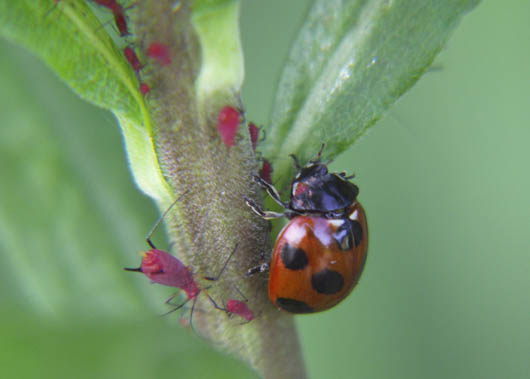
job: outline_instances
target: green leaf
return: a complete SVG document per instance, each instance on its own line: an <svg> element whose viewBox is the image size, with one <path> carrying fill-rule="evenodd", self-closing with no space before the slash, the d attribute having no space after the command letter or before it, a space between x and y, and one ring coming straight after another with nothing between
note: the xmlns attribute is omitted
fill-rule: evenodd
<svg viewBox="0 0 530 379"><path fill-rule="evenodd" d="M154 149L151 128L152 121L144 99L139 90L139 83L133 71L119 48L84 0L65 0L56 3L52 0L42 1L24 0L13 2L6 0L0 0L0 35L23 45L42 59L77 93L83 98L99 106L112 111L119 120L125 140L131 168L138 185L146 194L164 203L169 203L172 198L171 192L162 175Z"/></svg>
<svg viewBox="0 0 530 379"><path fill-rule="evenodd" d="M285 156L294 153L304 162L314 157L322 142L327 144L323 155L327 158L333 158L353 143L388 110L391 105L413 85L428 68L449 37L463 15L477 4L479 0L454 0L450 1L424 0L316 0L293 45L280 80L264 147L264 153L273 160L276 177L285 185L291 163Z"/></svg>
<svg viewBox="0 0 530 379"><path fill-rule="evenodd" d="M53 0L40 1L24 0L16 1L0 0L0 34L6 38L23 45L38 56L64 80L77 93L83 98L103 108L113 110L139 120L144 109L144 102L138 89L137 80L121 52L86 2L81 0L65 0L57 3Z"/></svg>

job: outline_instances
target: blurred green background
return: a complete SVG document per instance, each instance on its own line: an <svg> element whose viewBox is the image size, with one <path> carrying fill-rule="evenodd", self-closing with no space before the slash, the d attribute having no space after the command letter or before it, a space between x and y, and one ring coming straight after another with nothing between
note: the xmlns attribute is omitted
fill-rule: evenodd
<svg viewBox="0 0 530 379"><path fill-rule="evenodd" d="M326 313L297 317L300 337L311 378L527 378L530 371L530 203L529 199L530 125L530 2L513 0L502 2L485 2L465 18L432 70L419 81L364 138L332 164L333 168L354 172L368 216L371 235L368 262L360 285L344 303ZM81 101L44 66L23 50L0 40L0 176L0 365L3 377L39 378L240 378L254 377L245 365L214 351L179 324L177 315L160 319L167 290L120 270L138 263L136 252L144 248L143 238L158 215L150 201L136 190L128 171L121 136L113 116ZM264 125L270 111L276 82L291 41L310 2L243 1L242 28L247 74L243 95L250 119ZM163 246L163 233L156 237Z"/></svg>

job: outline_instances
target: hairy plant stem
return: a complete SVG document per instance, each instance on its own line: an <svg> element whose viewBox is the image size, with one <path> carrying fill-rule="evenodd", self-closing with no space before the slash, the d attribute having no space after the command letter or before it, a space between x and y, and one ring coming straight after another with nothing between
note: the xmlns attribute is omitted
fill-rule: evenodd
<svg viewBox="0 0 530 379"><path fill-rule="evenodd" d="M212 62L205 62L209 46L198 23L208 23L207 15L194 23L194 11L188 2L183 2L177 11L171 11L174 1L146 0L139 2L135 13L136 33L139 37L138 45L145 47L154 42L161 43L170 48L171 64L162 66L155 62L150 63L141 75L152 87L148 104L152 119L152 135L162 173L174 194L174 198L182 197L168 217L167 226L175 255L193 268L197 278L216 275L235 247L236 251L222 277L207 290L219 304L231 299L240 299L238 288L249 300L249 306L256 315L256 319L242 326L241 320L214 309L206 296L200 296L193 317L193 326L197 332L211 341L216 346L240 356L266 378L304 378L305 372L293 318L274 309L267 298L266 273L249 278L245 276L246 270L268 257L270 250L268 223L251 213L243 201L244 195L259 199L261 194L251 180L251 175L257 171L257 160L252 150L246 126L241 126L236 146L228 148L221 142L216 126L218 111L225 105L240 107L239 88L237 81L205 89L200 75L205 75L205 67L211 68ZM173 199L159 199L159 207L163 211ZM225 2L233 8L237 20L238 2Z"/></svg>

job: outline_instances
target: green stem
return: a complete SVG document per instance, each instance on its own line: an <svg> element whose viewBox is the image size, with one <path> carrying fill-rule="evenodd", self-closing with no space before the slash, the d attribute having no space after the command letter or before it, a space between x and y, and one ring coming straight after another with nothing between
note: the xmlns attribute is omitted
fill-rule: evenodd
<svg viewBox="0 0 530 379"><path fill-rule="evenodd" d="M152 123L152 136L161 171L175 197L185 194L168 217L168 232L173 245L173 253L197 272L197 277L215 275L237 244L237 250L221 279L208 290L209 294L221 303L239 297L236 287L249 299L249 306L256 315L256 319L243 326L237 317L230 318L224 312L210 312L211 305L205 296L200 296L197 307L208 311L194 313L193 324L195 329L215 345L240 357L251 364L265 378L304 378L305 374L293 317L275 310L267 298L266 275L245 277L246 270L259 263L262 256L268 256L270 249L268 226L266 222L250 212L243 200L243 195L260 198L259 189L251 182L251 174L257 171L257 160L252 150L247 130L242 125L237 145L228 149L221 141L216 126L218 111L225 105L240 106L239 89L242 79L242 61L237 32L235 43L227 38L229 49L225 52L212 44L228 46L212 38L212 29L218 27L219 35L234 35L237 31L238 1L226 1L211 12L203 12L202 3L196 2L193 11L188 2L184 2L178 11L168 13L173 1L147 0L138 3L135 20L136 34L142 38L137 44L145 47L153 42L162 43L170 48L171 64L162 67L153 61L142 73L142 80L152 84L148 102ZM160 209L164 210L172 199L158 199Z"/></svg>

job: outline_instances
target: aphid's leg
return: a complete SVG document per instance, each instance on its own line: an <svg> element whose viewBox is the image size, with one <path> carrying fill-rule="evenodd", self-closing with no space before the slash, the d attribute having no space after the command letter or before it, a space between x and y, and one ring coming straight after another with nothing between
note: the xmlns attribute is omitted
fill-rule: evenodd
<svg viewBox="0 0 530 379"><path fill-rule="evenodd" d="M282 201L276 189L269 183L264 180L260 177L255 175L253 175L253 180L265 190L274 201L284 208L288 208L288 203Z"/></svg>
<svg viewBox="0 0 530 379"><path fill-rule="evenodd" d="M234 285L234 287L240 295L244 300L244 302L248 302L248 299L246 297L238 287Z"/></svg>
<svg viewBox="0 0 530 379"><path fill-rule="evenodd" d="M245 202L251 209L253 212L265 219L272 219L284 217L289 217L288 213L281 213L269 211L265 211L260 207L251 199L247 198L249 197L244 196Z"/></svg>
<svg viewBox="0 0 530 379"><path fill-rule="evenodd" d="M269 270L269 263L262 263L261 265L251 268L247 271L246 276L255 275L253 274L264 272Z"/></svg>
<svg viewBox="0 0 530 379"><path fill-rule="evenodd" d="M193 302L190 313L190 327L193 332L197 333L194 328L193 325L193 315L195 307L197 301L198 295L193 299Z"/></svg>
<svg viewBox="0 0 530 379"><path fill-rule="evenodd" d="M219 306L214 300L208 293L205 293L208 298L216 309L223 311L227 313L229 313L227 309Z"/></svg>
<svg viewBox="0 0 530 379"><path fill-rule="evenodd" d="M181 200L183 196L187 194L189 190L185 192L176 199L164 212L155 223L149 232L146 237L146 241L149 246L153 249L157 249L156 248L154 244L151 240L151 238L154 233L157 229L162 221L176 203Z"/></svg>
<svg viewBox="0 0 530 379"><path fill-rule="evenodd" d="M205 280L212 281L217 281L220 277L226 268L228 263L234 254L238 246L238 243L236 243L233 250L230 255L225 262L222 268L218 274L217 276L211 277L207 276L203 277Z"/></svg>
<svg viewBox="0 0 530 379"><path fill-rule="evenodd" d="M165 316L176 311L181 308L191 300L191 298L188 298L182 303L176 306L169 311L161 315L161 317ZM177 295L177 293L176 293L167 299L165 303L169 305L172 305L171 300L175 298Z"/></svg>

